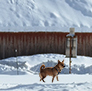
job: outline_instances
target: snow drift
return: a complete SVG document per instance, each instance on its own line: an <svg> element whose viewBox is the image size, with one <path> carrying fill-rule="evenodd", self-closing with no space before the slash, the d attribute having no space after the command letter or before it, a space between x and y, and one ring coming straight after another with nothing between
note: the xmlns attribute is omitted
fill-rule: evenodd
<svg viewBox="0 0 92 91"><path fill-rule="evenodd" d="M17 62L18 60L18 70L20 75L31 74L35 74L33 75L37 74L38 75L40 70L40 66L43 64L45 64L46 67L53 67L57 64L58 60L58 58L61 62L64 58L65 60L65 67L61 72L60 74L68 74L69 72L69 59L64 57L66 56L65 55L55 54L37 54L39 55L27 56L23 56L17 57L17 60L16 62L16 57L13 57L5 59L0 60L0 74L12 75L16 75L17 73ZM92 74L92 66L91 62L92 58L90 57L79 56L76 58L72 58L72 74Z"/></svg>

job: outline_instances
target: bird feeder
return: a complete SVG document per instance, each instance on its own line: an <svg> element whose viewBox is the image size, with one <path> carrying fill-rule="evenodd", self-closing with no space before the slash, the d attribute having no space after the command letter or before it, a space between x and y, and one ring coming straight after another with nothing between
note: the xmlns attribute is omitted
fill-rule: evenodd
<svg viewBox="0 0 92 91"><path fill-rule="evenodd" d="M69 66L69 73L71 73L71 61L72 63L71 58L76 58L77 56L77 38L75 34L75 29L74 28L70 28L70 33L66 35L66 57L70 59Z"/></svg>

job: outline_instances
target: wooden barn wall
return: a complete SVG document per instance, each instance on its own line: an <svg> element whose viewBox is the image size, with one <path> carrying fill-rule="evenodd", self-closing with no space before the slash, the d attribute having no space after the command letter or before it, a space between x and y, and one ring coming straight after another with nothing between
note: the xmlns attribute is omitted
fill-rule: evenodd
<svg viewBox="0 0 92 91"><path fill-rule="evenodd" d="M11 33L1 32L0 35L0 59L10 57L16 56L15 49L17 49L17 56L28 55L38 54L43 53L54 53L65 54L66 42L66 38L65 36L69 33L55 32L31 32L21 33L23 32L15 33ZM77 50L78 55L92 56L92 33L76 33L76 35L78 39L78 46Z"/></svg>

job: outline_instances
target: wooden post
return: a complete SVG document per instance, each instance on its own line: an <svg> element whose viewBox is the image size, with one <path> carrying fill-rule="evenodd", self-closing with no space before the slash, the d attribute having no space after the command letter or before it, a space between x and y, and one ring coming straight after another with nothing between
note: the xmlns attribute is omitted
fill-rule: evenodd
<svg viewBox="0 0 92 91"><path fill-rule="evenodd" d="M16 61L17 71L17 75L19 75L18 69L18 65L17 54L17 49L15 50L16 56Z"/></svg>
<svg viewBox="0 0 92 91"><path fill-rule="evenodd" d="M69 64L69 72L71 75L71 62L73 61L71 61L72 49L71 50L72 44L72 38L70 36L70 53Z"/></svg>
<svg viewBox="0 0 92 91"><path fill-rule="evenodd" d="M69 59L69 72L71 75L71 63L72 63L71 59L72 57L76 58L77 54L77 39L75 35L74 28L70 28L70 33L66 35L67 40L66 43L67 41L66 50L66 57L70 58Z"/></svg>

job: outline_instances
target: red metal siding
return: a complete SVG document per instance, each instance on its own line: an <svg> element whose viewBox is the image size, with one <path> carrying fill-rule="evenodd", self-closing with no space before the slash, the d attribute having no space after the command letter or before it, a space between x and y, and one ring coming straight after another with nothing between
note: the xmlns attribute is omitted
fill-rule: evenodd
<svg viewBox="0 0 92 91"><path fill-rule="evenodd" d="M76 34L78 38L78 55L92 56L92 33L76 33Z"/></svg>
<svg viewBox="0 0 92 91"><path fill-rule="evenodd" d="M27 32L11 33L1 32L0 35L0 59L9 57L16 56L15 50L16 48L18 50L17 54L18 56L27 55L37 54L44 53L54 53L65 54L66 42L66 35L69 33L55 32ZM92 33L76 33L76 35L78 39L78 47L77 52L78 50L78 55L92 56Z"/></svg>

